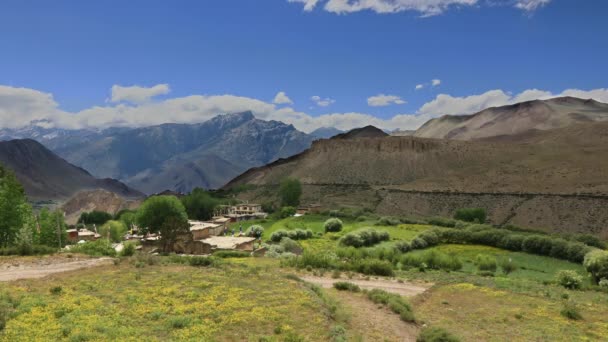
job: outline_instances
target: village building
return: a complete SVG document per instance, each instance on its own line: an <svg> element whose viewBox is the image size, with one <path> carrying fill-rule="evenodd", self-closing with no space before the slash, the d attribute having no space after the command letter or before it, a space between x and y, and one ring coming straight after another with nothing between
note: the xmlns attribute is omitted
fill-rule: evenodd
<svg viewBox="0 0 608 342"><path fill-rule="evenodd" d="M233 206L220 206L216 211L216 215L225 217L230 219L231 222L236 222L248 220L259 219L267 217L267 213L263 212L261 204L250 204L246 203L244 204L240 204Z"/></svg>
<svg viewBox="0 0 608 342"><path fill-rule="evenodd" d="M193 240L199 240L207 238L211 236L216 236L222 234L224 230L224 226L222 225L211 222L206 222L191 220L187 221L190 225L190 233Z"/></svg>
<svg viewBox="0 0 608 342"><path fill-rule="evenodd" d="M321 211L321 205L319 204L309 204L311 205L307 205L299 206L296 210L296 214L299 215L303 215L316 213L320 213Z"/></svg>
<svg viewBox="0 0 608 342"><path fill-rule="evenodd" d="M93 241L98 239L102 236L101 235L89 230L85 229L78 230L76 229L71 229L67 230L68 241L73 242L71 243L76 243L80 241Z"/></svg>

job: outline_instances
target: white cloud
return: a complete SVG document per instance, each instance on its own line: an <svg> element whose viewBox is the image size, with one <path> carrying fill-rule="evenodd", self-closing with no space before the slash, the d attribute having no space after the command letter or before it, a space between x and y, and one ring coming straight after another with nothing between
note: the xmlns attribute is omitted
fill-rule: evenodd
<svg viewBox="0 0 608 342"><path fill-rule="evenodd" d="M304 10L307 11L312 11L319 1L320 0L288 0L288 2L297 3L303 3L304 5Z"/></svg>
<svg viewBox="0 0 608 342"><path fill-rule="evenodd" d="M515 7L523 10L527 12L532 12L536 10L541 7L545 6L551 2L551 0L517 0Z"/></svg>
<svg viewBox="0 0 608 342"><path fill-rule="evenodd" d="M438 86L443 82L439 79L434 79L431 81L431 85L434 87Z"/></svg>
<svg viewBox="0 0 608 342"><path fill-rule="evenodd" d="M316 105L322 107L326 107L336 102L334 101L336 100L329 98L322 98L319 96L312 96L311 99Z"/></svg>
<svg viewBox="0 0 608 342"><path fill-rule="evenodd" d="M367 101L368 105L373 107L386 106L393 104L401 105L407 103L401 97L394 95L390 95L378 94L380 95L373 96L368 98Z"/></svg>
<svg viewBox="0 0 608 342"><path fill-rule="evenodd" d="M285 92L282 91L277 93L273 101L274 104L293 104L293 101L287 96Z"/></svg>
<svg viewBox="0 0 608 342"><path fill-rule="evenodd" d="M168 94L170 91L169 84L159 84L154 86L150 87L131 86L125 87L118 85L112 86L111 91L111 97L110 101L113 103L123 102L138 103L143 103L148 101L152 98L156 96Z"/></svg>
<svg viewBox="0 0 608 342"><path fill-rule="evenodd" d="M381 14L395 13L407 11L419 12L422 16L427 17L441 14L452 7L470 7L487 3L480 0L288 0L288 2L297 3L303 3L305 12L314 10L317 5L324 3L323 9L328 12L339 14L345 14L362 11L371 11ZM531 12L549 3L552 0L510 0L502 2L504 3L527 12ZM487 2L492 5L497 2Z"/></svg>
<svg viewBox="0 0 608 342"><path fill-rule="evenodd" d="M445 94L440 94L433 100L423 105L418 111L419 114L441 115L448 114L454 115L475 113L487 108L501 106L539 99L548 99L556 97L569 96L585 99L593 99L597 101L608 103L608 89L602 88L588 91L575 89L568 89L558 94L554 94L548 91L533 89L526 90L514 95L501 90L492 90L482 94L462 97L455 97Z"/></svg>
<svg viewBox="0 0 608 342"><path fill-rule="evenodd" d="M416 84L415 90L420 90L424 88L424 85L422 84L418 84L417 86Z"/></svg>
<svg viewBox="0 0 608 342"><path fill-rule="evenodd" d="M502 90L492 90L482 94L460 97L442 94L424 105L414 114L400 113L389 119L383 119L364 113L353 112L341 113L329 113L318 116L312 116L304 112L299 112L288 106L280 107L274 104L252 98L232 95L194 95L137 104L110 104L103 106L94 106L78 112L67 112L61 110L51 94L32 89L0 86L0 128L21 128L33 122L41 126L73 129L88 128L129 127L139 127L169 123L201 123L223 113L232 113L251 110L258 119L280 121L291 124L302 131L309 132L320 127L334 127L345 130L372 124L383 129L415 129L432 118L446 114L469 114L491 107L538 99L545 99L560 96L572 96L587 99L591 98L608 104L608 89L581 90L577 89L568 89L558 94L536 89L529 89L516 94L511 94ZM326 101L319 97L318 101Z"/></svg>

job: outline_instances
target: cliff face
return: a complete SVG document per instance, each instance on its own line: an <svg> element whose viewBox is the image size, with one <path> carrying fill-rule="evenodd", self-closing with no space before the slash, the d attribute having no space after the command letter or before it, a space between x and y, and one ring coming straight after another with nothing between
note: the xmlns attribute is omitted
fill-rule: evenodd
<svg viewBox="0 0 608 342"><path fill-rule="evenodd" d="M262 167L249 170L229 183L226 188L244 184L256 185L257 189L242 195L258 201L275 192L278 184L285 177L299 178L304 186L303 203L321 203L327 208L346 206L365 206L384 214L404 216L452 216L456 209L467 207L482 207L488 210L494 224L515 224L531 228L588 232L606 234L605 227L608 222L608 172L608 122L580 124L549 131L528 131L522 134L496 137L473 141L442 140L406 137L365 138L349 140L332 139L316 141L310 149L300 154Z"/></svg>

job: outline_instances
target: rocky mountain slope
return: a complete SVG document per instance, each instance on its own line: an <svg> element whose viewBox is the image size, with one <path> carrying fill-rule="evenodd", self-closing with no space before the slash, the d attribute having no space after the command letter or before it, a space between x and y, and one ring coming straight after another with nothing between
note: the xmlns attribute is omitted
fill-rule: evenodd
<svg viewBox="0 0 608 342"><path fill-rule="evenodd" d="M578 123L608 121L608 104L571 97L564 97L545 100L537 100L501 107L489 108L475 114L458 116L448 115L428 121L415 132L415 137L432 138L440 138L462 140L469 140L504 135L512 135L521 133L531 130L547 130L565 127Z"/></svg>
<svg viewBox="0 0 608 342"><path fill-rule="evenodd" d="M442 203L436 198L427 202L397 201L398 205L385 200L389 192L439 194L442 199L451 194L486 194L500 197L510 195L546 195L559 197L561 214L556 216L555 211L541 210L540 203L529 209L524 219L519 218L517 222L525 226L550 227L556 224L554 218L567 215L572 228L595 229L608 222L608 211L598 205L608 205L608 128L608 122L580 124L548 131L531 131L508 137L503 136L474 141L441 140L412 137L389 137L321 140L314 143L310 149L296 156L250 170L231 181L226 187L251 183L259 188L274 187L285 177L294 177L303 181L306 201L324 203L329 207L338 205L373 205L375 199L376 210L406 215L408 211L396 212L387 208L403 208L404 203L410 203L411 212L436 215L472 205L466 195L458 201L453 201L440 212L432 203ZM583 195L600 199L592 209L580 210L572 199ZM480 206L499 209L496 198L489 197L487 203L476 203ZM516 215L508 219L501 218L498 223L512 222ZM594 215L589 215L588 210L594 210Z"/></svg>
<svg viewBox="0 0 608 342"><path fill-rule="evenodd" d="M76 224L80 215L84 212L89 212L94 210L107 212L113 215L124 209L137 209L141 204L144 199L127 199L119 196L115 193L100 189L96 190L87 190L79 192L62 204L60 210L65 213L65 219L67 224Z"/></svg>
<svg viewBox="0 0 608 342"><path fill-rule="evenodd" d="M34 135L66 160L87 170L97 177L109 177L118 179L148 194L169 190L187 192L196 187L213 188L219 187L235 176L251 167L263 165L276 159L293 155L307 149L314 138L297 130L293 126L275 121L264 121L255 118L251 112L221 115L200 124L168 124L134 129L118 128L108 129L100 132L84 130L74 131L46 130L39 127L18 131L4 131L4 136L13 135Z"/></svg>
<svg viewBox="0 0 608 342"><path fill-rule="evenodd" d="M139 197L143 194L114 179L97 179L86 171L69 163L55 154L39 143L30 139L23 139L0 142L0 163L13 171L25 189L28 196L31 200L61 200L69 197L81 190L90 189L104 189L124 197Z"/></svg>
<svg viewBox="0 0 608 342"><path fill-rule="evenodd" d="M321 127L309 133L312 136L319 139L328 139L334 136L345 132L343 131L333 127Z"/></svg>

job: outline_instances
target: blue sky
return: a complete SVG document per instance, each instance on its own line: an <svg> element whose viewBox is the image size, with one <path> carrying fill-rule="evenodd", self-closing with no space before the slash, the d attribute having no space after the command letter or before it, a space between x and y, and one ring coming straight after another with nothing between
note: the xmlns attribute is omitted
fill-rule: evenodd
<svg viewBox="0 0 608 342"><path fill-rule="evenodd" d="M522 100L563 95L591 97L608 102L608 43L607 0L368 0L362 4L340 0L75 1L10 0L0 3L0 127L19 127L32 120L45 120L45 124L73 128L119 126L138 126L168 122L200 122L222 112L252 109L260 118L282 120L306 131L322 126L335 126L344 129L371 123L388 128L414 128L428 119L443 114L462 114Z"/></svg>

